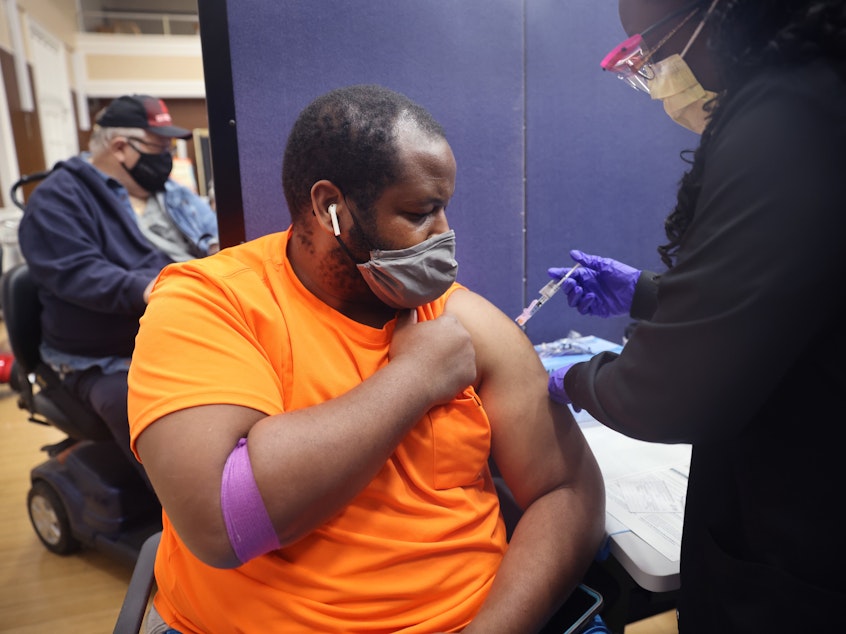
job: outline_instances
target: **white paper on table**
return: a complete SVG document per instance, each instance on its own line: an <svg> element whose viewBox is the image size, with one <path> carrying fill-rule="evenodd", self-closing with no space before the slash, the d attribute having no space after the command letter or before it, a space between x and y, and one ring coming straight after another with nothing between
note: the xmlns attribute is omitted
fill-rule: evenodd
<svg viewBox="0 0 846 634"><path fill-rule="evenodd" d="M684 498L676 496L665 481L651 475L646 476L619 480L614 484L619 490L629 511L633 513L664 512L684 512Z"/></svg>
<svg viewBox="0 0 846 634"><path fill-rule="evenodd" d="M660 552L671 561L679 561L683 521L683 514L687 485L687 479L682 464L627 476L606 482L606 507L608 512L651 546Z"/></svg>

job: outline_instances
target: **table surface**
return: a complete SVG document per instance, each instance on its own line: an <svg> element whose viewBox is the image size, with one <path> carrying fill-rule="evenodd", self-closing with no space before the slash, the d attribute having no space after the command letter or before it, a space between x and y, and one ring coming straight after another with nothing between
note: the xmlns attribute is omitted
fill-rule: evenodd
<svg viewBox="0 0 846 634"><path fill-rule="evenodd" d="M606 482L627 476L662 468L669 468L680 465L690 465L690 446L682 444L671 445L645 442L630 438L597 423L585 423L582 416L581 428L599 464ZM628 573L641 587L654 592L666 592L679 588L679 561L669 559L611 514L606 513L606 532L610 540L610 551Z"/></svg>

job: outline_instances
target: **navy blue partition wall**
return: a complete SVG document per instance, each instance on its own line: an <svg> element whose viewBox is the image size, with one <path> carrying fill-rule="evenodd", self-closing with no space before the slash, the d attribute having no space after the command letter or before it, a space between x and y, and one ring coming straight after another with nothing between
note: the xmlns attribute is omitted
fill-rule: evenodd
<svg viewBox="0 0 846 634"><path fill-rule="evenodd" d="M696 139L667 120L660 107L598 70L602 54L623 37L613 0L203 0L199 4L215 186L224 245L287 228L290 220L281 187L281 159L288 130L301 109L316 96L337 86L376 82L408 95L431 111L444 126L458 162L457 189L447 214L458 235L459 279L514 317L547 280L546 267L569 264L568 250L573 247L605 253L639 266L656 266L655 249L683 167L677 153ZM618 340L627 320L588 320L567 307L563 296L554 298L529 324L527 332L534 342L561 337L571 328Z"/></svg>
<svg viewBox="0 0 846 634"><path fill-rule="evenodd" d="M367 0L353 1L241 0L237 2L200 1L201 29L219 28L224 16L228 23L229 69L218 63L212 69L205 58L216 195L221 196L226 180L236 177L231 168L222 169L219 154L237 152L243 205L243 237L247 239L286 228L290 220L281 188L281 160L287 133L300 110L313 98L333 88L356 83L378 83L404 93L428 109L445 128L458 164L457 188L449 207L449 219L458 236L459 280L513 313L522 301L524 120L523 65L523 6L512 0L429 0L423 1ZM219 151L214 111L232 111L235 124L221 122L229 147ZM231 72L232 96L214 93L213 84L225 72ZM223 38L210 38L203 32L203 51L220 45ZM225 16L215 15L216 23L208 24L215 2L226 9Z"/></svg>

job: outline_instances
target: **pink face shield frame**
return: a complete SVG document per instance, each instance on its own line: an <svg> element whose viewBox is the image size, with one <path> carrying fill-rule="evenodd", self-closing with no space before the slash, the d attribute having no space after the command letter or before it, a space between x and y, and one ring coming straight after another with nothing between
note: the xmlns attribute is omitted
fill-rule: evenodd
<svg viewBox="0 0 846 634"><path fill-rule="evenodd" d="M599 64L604 71L609 71L632 86L636 90L649 93L647 81L652 78L649 72L648 59L644 54L643 39L641 34L635 34L618 45L607 54Z"/></svg>

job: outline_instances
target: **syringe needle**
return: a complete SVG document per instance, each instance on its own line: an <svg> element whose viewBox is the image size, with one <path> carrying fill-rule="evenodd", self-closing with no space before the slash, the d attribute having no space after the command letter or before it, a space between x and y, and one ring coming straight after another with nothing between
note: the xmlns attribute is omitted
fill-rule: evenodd
<svg viewBox="0 0 846 634"><path fill-rule="evenodd" d="M539 292L539 297L531 302L521 313L515 320L518 325L523 326L546 302L550 298L559 291L564 281L571 277L576 270L582 266L577 262L560 280L553 280L544 285Z"/></svg>

